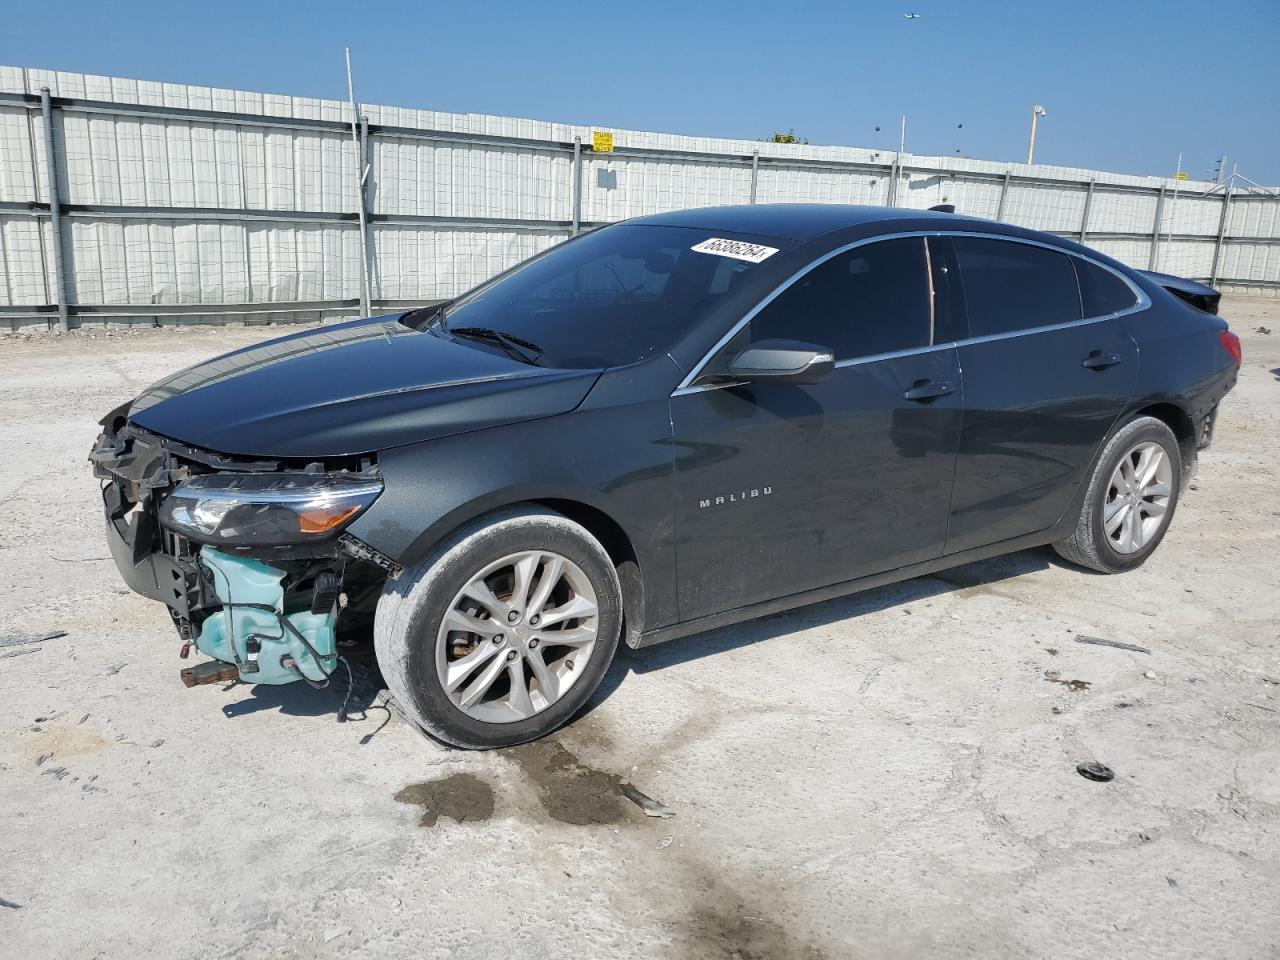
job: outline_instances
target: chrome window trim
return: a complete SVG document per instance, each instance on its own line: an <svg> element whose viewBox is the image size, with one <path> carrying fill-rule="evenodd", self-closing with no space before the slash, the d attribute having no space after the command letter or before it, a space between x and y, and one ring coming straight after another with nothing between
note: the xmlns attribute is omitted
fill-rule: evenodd
<svg viewBox="0 0 1280 960"><path fill-rule="evenodd" d="M959 230L936 230L886 233L854 241L830 251L801 268L780 284L730 328L691 370L672 393L671 397L741 385L742 381L695 385L695 381L705 367L754 317L798 280L829 260L858 247L891 239L921 237L967 237L998 240L1044 248L1063 255L1083 260L1112 274L1122 280L1135 296L1134 306L1109 314L995 334L991 334L903 350L837 361L834 366L840 368L938 350L1092 324L1140 312L1151 307L1151 299L1131 279L1119 271L1085 254L1074 252L1053 244L1031 239L981 231Z"/></svg>

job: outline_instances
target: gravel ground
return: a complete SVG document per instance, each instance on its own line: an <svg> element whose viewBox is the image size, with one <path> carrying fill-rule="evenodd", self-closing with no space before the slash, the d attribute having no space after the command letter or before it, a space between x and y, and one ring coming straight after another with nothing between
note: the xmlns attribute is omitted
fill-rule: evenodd
<svg viewBox="0 0 1280 960"><path fill-rule="evenodd" d="M1234 298L1223 309L1244 341L1245 368L1165 544L1140 571L1110 578L1063 567L1048 549L1029 551L619 658L594 708L572 727L537 745L487 753L455 753L431 744L376 704L376 673L358 667L351 722L335 723L340 692L291 687L181 687L176 639L162 607L127 592L105 554L96 487L85 460L100 414L168 371L271 333L257 328L0 338L0 630L0 635L65 630L62 638L0 647L0 810L0 955L27 960L104 957L637 958L1275 958L1280 954L1280 303ZM649 818L617 793L623 777L676 812L673 819ZM1117 771L1109 784L1082 779L1075 765L1096 759ZM1077 633L1144 645L1150 654L1073 642Z"/></svg>

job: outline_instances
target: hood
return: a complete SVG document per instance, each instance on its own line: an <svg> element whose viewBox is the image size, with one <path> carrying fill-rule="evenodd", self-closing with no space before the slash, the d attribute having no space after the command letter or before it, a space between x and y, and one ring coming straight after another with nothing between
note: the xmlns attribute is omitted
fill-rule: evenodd
<svg viewBox="0 0 1280 960"><path fill-rule="evenodd" d="M148 387L129 407L128 420L146 429L193 446L226 454L279 458L317 458L358 454L493 426L565 413L579 406L600 374L599 370L557 370L528 365L473 344L448 340L401 325L396 315L356 321L272 340L195 365Z"/></svg>

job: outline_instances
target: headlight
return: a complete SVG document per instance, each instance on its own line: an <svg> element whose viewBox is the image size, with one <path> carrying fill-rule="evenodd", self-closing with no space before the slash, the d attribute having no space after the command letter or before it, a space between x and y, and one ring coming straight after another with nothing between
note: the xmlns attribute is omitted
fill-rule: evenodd
<svg viewBox="0 0 1280 960"><path fill-rule="evenodd" d="M334 535L368 507L384 489L381 480L330 474L279 473L271 474L215 474L196 476L179 484L160 507L161 525L197 542L227 545L276 545L318 541Z"/></svg>

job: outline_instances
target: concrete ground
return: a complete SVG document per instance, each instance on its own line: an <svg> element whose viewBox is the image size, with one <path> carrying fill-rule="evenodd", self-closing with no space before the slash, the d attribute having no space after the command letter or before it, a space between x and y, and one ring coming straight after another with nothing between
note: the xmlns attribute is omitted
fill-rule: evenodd
<svg viewBox="0 0 1280 960"><path fill-rule="evenodd" d="M1245 367L1167 540L1146 566L1122 577L1093 576L1059 564L1050 550L1029 551L619 658L593 711L551 739L516 750L465 754L436 747L372 702L373 671L360 669L352 722L335 723L339 693L293 687L181 687L176 638L162 607L128 593L105 555L96 486L85 460L100 415L166 372L273 332L241 329L0 338L0 654L0 955L28 960L107 957L706 958L1277 958L1280 944L1280 303L1232 299L1223 310L1244 341ZM676 811L673 819L650 818L616 793L620 776ZM1116 770L1113 783L1089 782L1075 769L1093 759ZM1074 642L1077 633L1144 645L1150 654ZM66 637L17 645L2 635L56 631Z"/></svg>

